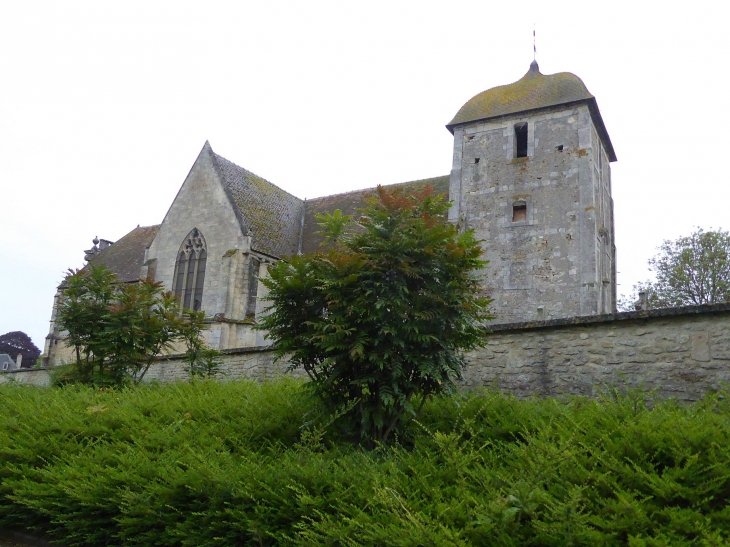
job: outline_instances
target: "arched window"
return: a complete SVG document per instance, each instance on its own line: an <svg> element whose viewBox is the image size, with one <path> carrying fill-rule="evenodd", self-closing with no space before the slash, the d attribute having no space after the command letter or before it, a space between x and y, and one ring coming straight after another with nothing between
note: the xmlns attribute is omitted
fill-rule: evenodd
<svg viewBox="0 0 730 547"><path fill-rule="evenodd" d="M179 299L183 308L197 310L201 309L207 254L205 239L200 231L196 227L188 234L180 248L176 262L173 286L173 292Z"/></svg>

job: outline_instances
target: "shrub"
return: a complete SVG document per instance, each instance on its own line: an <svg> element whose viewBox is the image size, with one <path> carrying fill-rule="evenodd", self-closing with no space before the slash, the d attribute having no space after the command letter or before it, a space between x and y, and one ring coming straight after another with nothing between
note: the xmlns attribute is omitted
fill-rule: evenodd
<svg viewBox="0 0 730 547"><path fill-rule="evenodd" d="M432 196L430 187L418 195L408 195L397 189L391 192L379 187L355 220L340 213L318 216L331 247L325 252L293 257L289 262L279 262L262 281L270 290L268 297L271 304L259 325L275 342L275 352L288 358L292 368L303 368L311 380L310 387L338 420L368 446L384 441L418 413L418 403L432 396L451 394L465 364L463 353L485 343L489 299L485 298L474 272L485 264L479 257L483 253L471 230L461 232L445 218L449 205L442 196Z"/></svg>
<svg viewBox="0 0 730 547"><path fill-rule="evenodd" d="M653 400L648 407L643 396L525 400L483 391L427 402L419 420L405 428L410 444L365 451L317 429L301 429L302 418L310 409L300 383L285 381L264 384L202 381L106 391L78 385L49 390L14 385L0 386L5 411L0 416L0 526L35 528L71 545L158 545L162 546L281 545L724 545L730 541L730 517L726 506L730 490L730 402L719 393L691 406Z"/></svg>

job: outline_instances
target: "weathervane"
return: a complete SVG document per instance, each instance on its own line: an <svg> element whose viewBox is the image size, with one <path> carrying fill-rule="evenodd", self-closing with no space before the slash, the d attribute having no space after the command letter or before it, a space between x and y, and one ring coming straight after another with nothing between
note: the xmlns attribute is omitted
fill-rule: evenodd
<svg viewBox="0 0 730 547"><path fill-rule="evenodd" d="M533 61L536 61L536 39L535 24L533 24Z"/></svg>

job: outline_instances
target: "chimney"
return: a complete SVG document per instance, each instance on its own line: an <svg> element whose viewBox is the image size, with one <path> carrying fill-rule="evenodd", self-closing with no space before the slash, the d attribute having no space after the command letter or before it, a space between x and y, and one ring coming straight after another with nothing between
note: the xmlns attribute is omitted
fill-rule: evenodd
<svg viewBox="0 0 730 547"><path fill-rule="evenodd" d="M17 356L16 363L16 368L19 369L21 368L22 360L23 357L21 353L20 352Z"/></svg>

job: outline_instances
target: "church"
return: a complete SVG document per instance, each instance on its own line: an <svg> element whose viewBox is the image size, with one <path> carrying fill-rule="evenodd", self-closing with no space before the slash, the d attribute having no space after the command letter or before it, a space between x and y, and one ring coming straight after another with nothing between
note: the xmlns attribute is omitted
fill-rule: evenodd
<svg viewBox="0 0 730 547"><path fill-rule="evenodd" d="M486 90L467 101L446 126L454 138L451 174L388 186L417 191L431 185L435 193L444 193L452 203L448 218L462 229L472 229L485 248L483 258L489 261L480 275L486 293L494 300L492 308L496 323L508 324L615 313L616 303L616 269L610 163L617 159L596 101L580 78L570 73L543 75L534 60L525 75L514 83ZM161 224L136 228L116 242L95 240L86 257L92 264L104 264L115 272L119 282L129 283L149 278L160 282L180 298L182 307L205 311L213 320L207 335L210 346L219 349L258 347L271 343L252 325L265 307L266 287L258 280L267 275L267 268L276 261L319 249L320 240L315 214L339 210L352 215L373 188L304 201L216 153L206 141ZM44 352L48 365L60 364L71 358L62 333L55 325L55 304Z"/></svg>

